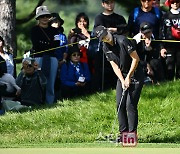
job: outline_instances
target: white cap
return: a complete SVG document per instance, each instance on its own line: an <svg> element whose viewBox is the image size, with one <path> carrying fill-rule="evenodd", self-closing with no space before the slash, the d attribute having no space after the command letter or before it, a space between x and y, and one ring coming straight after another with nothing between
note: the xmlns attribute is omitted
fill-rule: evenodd
<svg viewBox="0 0 180 154"><path fill-rule="evenodd" d="M35 16L36 20L39 16L46 15L51 15L51 14L47 8L47 6L40 6L36 8L36 18Z"/></svg>

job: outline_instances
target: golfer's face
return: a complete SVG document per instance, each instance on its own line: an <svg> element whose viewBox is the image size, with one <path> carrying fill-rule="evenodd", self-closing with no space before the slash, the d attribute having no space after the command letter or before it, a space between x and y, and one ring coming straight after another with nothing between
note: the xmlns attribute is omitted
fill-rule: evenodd
<svg viewBox="0 0 180 154"><path fill-rule="evenodd" d="M102 41L108 43L112 42L113 38L112 40L112 35L109 31L107 35L103 37Z"/></svg>

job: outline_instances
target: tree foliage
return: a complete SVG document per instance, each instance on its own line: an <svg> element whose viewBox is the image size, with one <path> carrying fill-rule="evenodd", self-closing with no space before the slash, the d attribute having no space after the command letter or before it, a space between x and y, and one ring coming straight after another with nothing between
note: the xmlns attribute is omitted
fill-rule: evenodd
<svg viewBox="0 0 180 154"><path fill-rule="evenodd" d="M35 13L36 9L36 7L40 6L41 5L46 1L49 1L47 0L39 0L37 3L37 5L34 9L27 17L20 19L16 19L16 23L18 24L22 24L27 22L34 18L36 11ZM125 0L127 1L123 0L124 1L120 0L116 0L116 2L123 6L124 7L125 7L128 12L132 10L135 6L139 5L139 1ZM51 0L52 3L56 2L61 5L71 5L81 3L87 3L87 0Z"/></svg>
<svg viewBox="0 0 180 154"><path fill-rule="evenodd" d="M136 1L132 0L115 0L115 1L124 7L125 7L128 12L134 10L132 9L138 5L140 5L140 0L134 0Z"/></svg>
<svg viewBox="0 0 180 154"><path fill-rule="evenodd" d="M22 24L27 22L34 18L34 17L36 13L36 7L40 6L47 0L39 0L39 3L38 1L37 5L32 12L33 13L31 13L26 17L22 19L16 19L16 24Z"/></svg>
<svg viewBox="0 0 180 154"><path fill-rule="evenodd" d="M46 0L40 0L38 1L36 6L33 10L27 17L20 19L16 19L16 24L22 24L26 23L35 17L36 11L36 9L37 7L42 5ZM51 2L56 2L62 5L70 5L80 3L84 3L87 1L83 0L51 0Z"/></svg>

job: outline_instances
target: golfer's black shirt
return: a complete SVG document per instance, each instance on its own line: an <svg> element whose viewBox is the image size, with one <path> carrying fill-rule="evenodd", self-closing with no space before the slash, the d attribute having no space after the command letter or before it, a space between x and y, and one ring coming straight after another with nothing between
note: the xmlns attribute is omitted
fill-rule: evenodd
<svg viewBox="0 0 180 154"><path fill-rule="evenodd" d="M135 52L135 47L130 40L128 40L125 36L121 35L113 35L113 38L114 44L112 47L111 45L107 43L102 43L104 44L103 46L103 50L105 53L111 51L113 51L111 52L117 56L113 56L113 61L118 65L122 72L122 73L126 73L125 74L129 72L130 66L131 68L132 59L130 55L134 50Z"/></svg>

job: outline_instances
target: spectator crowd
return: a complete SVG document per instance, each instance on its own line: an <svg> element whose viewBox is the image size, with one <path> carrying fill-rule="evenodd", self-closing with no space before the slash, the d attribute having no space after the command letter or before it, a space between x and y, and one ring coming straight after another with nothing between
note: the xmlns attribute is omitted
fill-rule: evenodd
<svg viewBox="0 0 180 154"><path fill-rule="evenodd" d="M16 75L16 66L12 51L7 50L3 36L0 36L0 108L9 101L19 101L23 107L36 106L47 104L51 105L55 103L59 100L85 95L112 88L116 89L117 78L106 56L103 52L102 42L95 38L95 34L94 30L99 26L103 26L109 30L112 35L123 35L130 40L140 59L139 64L143 67L144 79L144 84L155 84L159 85L165 81L169 81L180 78L180 41L180 14L180 0L166 0L165 5L169 10L165 12L160 9L160 0L140 0L141 5L133 9L129 16L128 21L121 15L114 12L115 0L102 0L101 4L103 11L94 18L94 26L92 30L89 30L89 16L84 12L78 13L68 35L64 35L64 29L63 25L65 21L58 13L50 13L47 6L40 6L36 8L36 16L37 24L30 31L32 46L29 54L24 55L22 62L22 67L20 73Z"/></svg>

